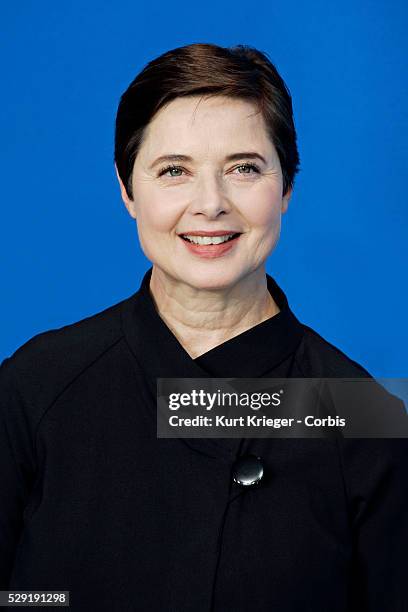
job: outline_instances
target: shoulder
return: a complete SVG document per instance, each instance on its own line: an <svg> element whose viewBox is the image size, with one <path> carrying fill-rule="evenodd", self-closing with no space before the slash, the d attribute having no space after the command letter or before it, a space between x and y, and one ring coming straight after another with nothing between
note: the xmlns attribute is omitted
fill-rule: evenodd
<svg viewBox="0 0 408 612"><path fill-rule="evenodd" d="M352 359L337 347L329 342L314 330L308 326L303 324L304 334L296 355L297 365L304 375L308 377L363 377L372 378L371 374L360 364Z"/></svg>
<svg viewBox="0 0 408 612"><path fill-rule="evenodd" d="M11 355L3 360L0 366L0 393L17 393L22 399L26 397L43 406L49 402L81 372L113 347L122 337L120 312L122 304L130 298L128 298L92 315L70 324L36 334L23 344Z"/></svg>
<svg viewBox="0 0 408 612"><path fill-rule="evenodd" d="M376 438L408 438L408 421L404 402L392 393L360 364L352 359L337 347L326 340L310 327L304 326L304 336L296 356L296 363L303 376L309 378L336 379L346 379L339 381L326 381L326 391L329 395L331 403L338 413L345 417L349 425L347 432L349 437ZM360 379L358 386L353 379Z"/></svg>

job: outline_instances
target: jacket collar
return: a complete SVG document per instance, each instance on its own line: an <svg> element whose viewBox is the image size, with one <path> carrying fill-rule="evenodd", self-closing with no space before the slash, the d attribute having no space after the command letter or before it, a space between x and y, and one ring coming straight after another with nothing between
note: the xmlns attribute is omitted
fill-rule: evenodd
<svg viewBox="0 0 408 612"><path fill-rule="evenodd" d="M144 379L148 386L154 404L157 391L157 378L199 378L203 377L234 378L256 378L264 375L273 377L273 369L280 364L295 351L303 336L303 327L289 308L286 296L271 276L267 275L267 287L280 309L278 314L214 348L194 360L183 347L158 313L149 287L152 270L152 266L144 275L139 290L121 303L121 317L123 333L134 356L144 374ZM228 463L237 456L242 440L238 439L204 438L182 439L192 449ZM156 418L156 412L154 408L151 412L152 418Z"/></svg>
<svg viewBox="0 0 408 612"><path fill-rule="evenodd" d="M193 377L260 377L277 366L295 351L301 340L304 332L303 327L291 310L285 294L272 277L267 273L267 287L280 310L278 314L232 338L195 359L190 356L160 316L149 288L152 269L151 266L144 275L139 290L122 303L122 325L125 336L132 351L147 375L154 378Z"/></svg>

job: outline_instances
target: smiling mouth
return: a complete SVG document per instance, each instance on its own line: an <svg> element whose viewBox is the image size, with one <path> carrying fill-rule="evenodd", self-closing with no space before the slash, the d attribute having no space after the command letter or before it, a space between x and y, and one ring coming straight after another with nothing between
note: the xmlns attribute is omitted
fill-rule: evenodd
<svg viewBox="0 0 408 612"><path fill-rule="evenodd" d="M192 244L205 246L222 244L231 241L235 239L242 234L239 233L235 233L230 235L216 236L193 236L179 235L182 239Z"/></svg>

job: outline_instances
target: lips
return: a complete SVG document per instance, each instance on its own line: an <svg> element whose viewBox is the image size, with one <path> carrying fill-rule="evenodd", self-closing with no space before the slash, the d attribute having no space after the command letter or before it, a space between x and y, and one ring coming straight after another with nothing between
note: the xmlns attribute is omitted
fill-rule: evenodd
<svg viewBox="0 0 408 612"><path fill-rule="evenodd" d="M236 249L236 245L239 241L241 234L240 232L232 232L219 230L218 232L207 232L205 233L197 231L185 234L189 236L199 236L202 238L217 237L229 235L232 236L227 240L217 243L210 244L200 243L202 244L196 243L186 238L184 234L180 234L179 236L190 253L201 258L210 259L221 257Z"/></svg>

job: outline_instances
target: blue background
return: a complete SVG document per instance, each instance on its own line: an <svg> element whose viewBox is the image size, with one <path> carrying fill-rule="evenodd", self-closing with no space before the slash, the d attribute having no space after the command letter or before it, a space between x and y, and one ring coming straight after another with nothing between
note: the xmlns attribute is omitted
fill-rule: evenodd
<svg viewBox="0 0 408 612"><path fill-rule="evenodd" d="M2 185L1 244L2 279L0 360L38 332L69 324L120 301L137 290L143 273L150 264L139 249L135 225L121 201L113 166L113 142L115 114L120 95L149 60L167 50L195 42L211 42L225 46L244 42L269 53L292 93L302 166L288 212L283 218L281 240L266 267L287 294L291 307L299 319L367 368L375 376L408 377L407 278L407 39L407 2L344 0L340 3L294 1L263 3L234 2L176 3L99 2L78 0L65 3L46 1L1 4L2 41L1 156Z"/></svg>

